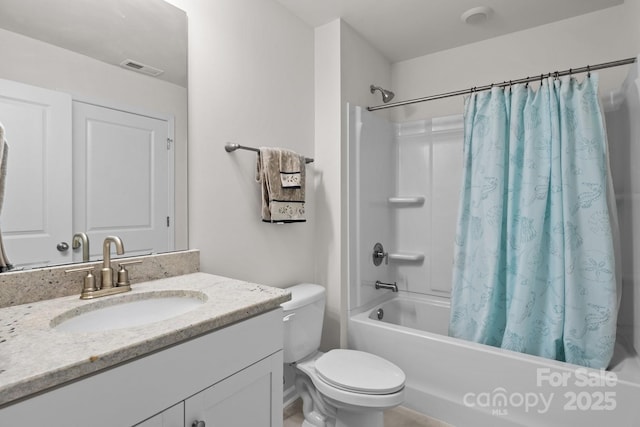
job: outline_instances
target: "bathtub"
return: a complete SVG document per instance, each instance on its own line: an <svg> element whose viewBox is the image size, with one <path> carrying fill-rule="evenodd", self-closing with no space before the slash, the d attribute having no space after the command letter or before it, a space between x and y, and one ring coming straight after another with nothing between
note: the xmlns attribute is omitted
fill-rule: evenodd
<svg viewBox="0 0 640 427"><path fill-rule="evenodd" d="M348 327L349 348L375 353L389 360L403 369L407 376L405 406L422 413L460 427L473 426L567 426L571 425L592 426L640 426L640 362L635 352L627 350L621 339L616 345L615 355L609 370L595 370L448 337L449 306L447 301L421 296L408 296L401 292L399 296L356 314L350 315Z"/></svg>

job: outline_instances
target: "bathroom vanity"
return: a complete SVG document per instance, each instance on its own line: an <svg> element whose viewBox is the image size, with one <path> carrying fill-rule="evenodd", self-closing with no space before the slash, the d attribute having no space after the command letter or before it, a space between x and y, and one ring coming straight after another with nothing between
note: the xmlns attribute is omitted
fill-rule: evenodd
<svg viewBox="0 0 640 427"><path fill-rule="evenodd" d="M287 291L203 273L195 273L137 284L124 296L111 296L88 302L79 300L77 295L10 307L0 309L2 325L0 345L0 425L95 426L171 426L282 426L282 311L279 305L291 298ZM64 324L87 314L104 313L112 317L112 307L164 298L169 302L183 298L195 299L197 303L182 314L129 327L118 325L115 318L113 329L102 321L88 321L78 330L65 330Z"/></svg>

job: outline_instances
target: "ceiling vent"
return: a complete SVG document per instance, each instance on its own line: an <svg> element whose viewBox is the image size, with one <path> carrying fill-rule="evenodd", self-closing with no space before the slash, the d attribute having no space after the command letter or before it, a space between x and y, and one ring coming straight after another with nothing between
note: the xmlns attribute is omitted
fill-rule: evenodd
<svg viewBox="0 0 640 427"><path fill-rule="evenodd" d="M160 75L165 72L160 69L147 65L141 63L130 59L126 59L119 64L124 68L139 72L145 74L150 75L155 77Z"/></svg>

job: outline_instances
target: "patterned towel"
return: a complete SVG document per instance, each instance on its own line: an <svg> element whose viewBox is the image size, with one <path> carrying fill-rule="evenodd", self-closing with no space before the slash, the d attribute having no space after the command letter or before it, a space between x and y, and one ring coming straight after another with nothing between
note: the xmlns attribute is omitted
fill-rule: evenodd
<svg viewBox="0 0 640 427"><path fill-rule="evenodd" d="M287 150L279 150L278 157L279 155L279 168L281 184L282 187L291 188L301 188L302 179L301 170L301 164L303 168L305 164L304 158L294 152Z"/></svg>
<svg viewBox="0 0 640 427"><path fill-rule="evenodd" d="M263 222L280 223L305 222L305 161L304 157L292 151L286 149L261 147L258 155L256 179L261 185L262 201L262 218Z"/></svg>

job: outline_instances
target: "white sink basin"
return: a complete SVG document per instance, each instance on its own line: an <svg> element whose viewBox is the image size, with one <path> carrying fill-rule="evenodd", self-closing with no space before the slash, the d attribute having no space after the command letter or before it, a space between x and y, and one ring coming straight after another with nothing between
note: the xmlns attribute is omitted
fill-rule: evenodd
<svg viewBox="0 0 640 427"><path fill-rule="evenodd" d="M83 305L59 315L51 321L51 327L58 331L71 332L95 332L134 327L164 320L186 313L202 305L208 299L204 293L190 291L154 291L149 293L131 294L101 300Z"/></svg>

